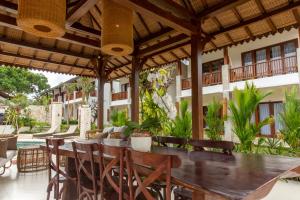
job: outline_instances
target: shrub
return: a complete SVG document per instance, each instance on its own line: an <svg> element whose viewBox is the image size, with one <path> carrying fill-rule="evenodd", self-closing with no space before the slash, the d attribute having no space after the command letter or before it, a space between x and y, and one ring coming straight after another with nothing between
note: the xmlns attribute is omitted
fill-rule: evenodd
<svg viewBox="0 0 300 200"><path fill-rule="evenodd" d="M206 133L209 139L214 140L221 140L221 133L224 132L224 119L221 115L220 112L222 108L222 104L213 99L213 102L208 105L208 108L206 116L204 118L208 128L206 129Z"/></svg>

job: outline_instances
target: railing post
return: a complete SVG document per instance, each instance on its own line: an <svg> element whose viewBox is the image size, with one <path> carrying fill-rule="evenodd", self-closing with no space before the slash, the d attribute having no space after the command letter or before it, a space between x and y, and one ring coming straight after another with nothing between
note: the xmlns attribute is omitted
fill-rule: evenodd
<svg viewBox="0 0 300 200"><path fill-rule="evenodd" d="M181 81L182 77L182 65L181 61L178 61L177 64L176 82L176 102L180 102L181 98L182 84L182 79Z"/></svg>

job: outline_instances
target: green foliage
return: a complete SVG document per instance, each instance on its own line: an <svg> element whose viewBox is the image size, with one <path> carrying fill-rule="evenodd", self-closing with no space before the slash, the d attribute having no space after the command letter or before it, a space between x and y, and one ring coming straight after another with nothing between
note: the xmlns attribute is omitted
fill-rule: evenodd
<svg viewBox="0 0 300 200"><path fill-rule="evenodd" d="M283 125L283 129L280 131L283 136L284 141L292 148L295 149L300 148L300 101L297 97L298 91L296 87L293 87L290 92L286 92L285 97L286 100L284 104L283 111L280 115L280 120Z"/></svg>
<svg viewBox="0 0 300 200"><path fill-rule="evenodd" d="M70 105L71 106L69 102L71 100L69 100L71 95L76 89L76 83L65 83L63 87L66 92L66 95L68 99L68 103L66 111L67 120L67 124L68 124L70 119L70 114L72 113L69 113L70 109Z"/></svg>
<svg viewBox="0 0 300 200"><path fill-rule="evenodd" d="M156 129L160 128L160 121L156 118L148 118L145 120L140 124L135 122L129 121L126 124L127 127L125 131L124 130L124 135L127 137L129 137L133 132L136 129L143 131L148 131L153 134L157 133L156 132Z"/></svg>
<svg viewBox="0 0 300 200"><path fill-rule="evenodd" d="M126 124L128 120L127 115L126 117L126 112L124 111L118 111L114 110L111 115L111 119L113 127L114 126L122 126L126 125Z"/></svg>
<svg viewBox="0 0 300 200"><path fill-rule="evenodd" d="M236 134L240 141L239 150L243 152L251 152L252 148L253 142L256 136L260 131L261 128L266 125L272 123L273 119L271 118L267 118L257 124L251 121L252 116L260 102L267 96L271 93L265 93L260 92L252 83L251 85L247 82L244 90L235 89L233 93L233 99L229 103L229 108L231 112L231 118L233 126L233 132Z"/></svg>
<svg viewBox="0 0 300 200"><path fill-rule="evenodd" d="M208 110L206 115L204 119L208 127L206 130L206 133L209 139L214 140L221 140L221 134L224 130L224 119L221 115L220 112L222 108L222 104L213 99L213 102L208 105Z"/></svg>
<svg viewBox="0 0 300 200"><path fill-rule="evenodd" d="M180 104L180 111L179 115L177 115L175 119L172 123L171 128L171 135L176 137L183 138L187 138L187 139L191 138L192 132L192 117L191 113L188 109L188 102L187 100L183 100Z"/></svg>
<svg viewBox="0 0 300 200"><path fill-rule="evenodd" d="M83 104L86 104L88 101L90 93L95 90L95 86L92 82L92 79L91 78L83 77L79 77L81 78L77 79L77 87L80 88L81 88L83 94L82 99Z"/></svg>
<svg viewBox="0 0 300 200"><path fill-rule="evenodd" d="M11 67L1 66L0 69L0 90L4 91L14 96L18 93L25 94L29 94L33 93L37 94L49 88L50 88L47 78L43 75L34 73L26 69L17 68Z"/></svg>
<svg viewBox="0 0 300 200"><path fill-rule="evenodd" d="M69 125L77 125L78 124L78 120L74 119L70 120L69 121Z"/></svg>

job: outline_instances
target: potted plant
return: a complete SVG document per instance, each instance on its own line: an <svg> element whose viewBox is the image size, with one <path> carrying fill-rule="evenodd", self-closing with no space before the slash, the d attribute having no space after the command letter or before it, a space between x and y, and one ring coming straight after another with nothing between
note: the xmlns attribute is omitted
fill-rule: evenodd
<svg viewBox="0 0 300 200"><path fill-rule="evenodd" d="M120 145L121 141L123 140L122 138L122 134L119 132L113 132L109 134L108 137L109 138L104 138L103 140L104 144L107 144L112 146L116 146Z"/></svg>
<svg viewBox="0 0 300 200"><path fill-rule="evenodd" d="M151 150L152 141L152 137L150 132L145 130L135 129L131 136L131 147L135 150L137 151L148 152Z"/></svg>

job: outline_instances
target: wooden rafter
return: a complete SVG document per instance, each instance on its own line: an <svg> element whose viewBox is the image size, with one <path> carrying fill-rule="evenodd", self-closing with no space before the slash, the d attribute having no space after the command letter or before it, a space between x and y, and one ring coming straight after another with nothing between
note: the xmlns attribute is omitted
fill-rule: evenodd
<svg viewBox="0 0 300 200"><path fill-rule="evenodd" d="M180 18L174 15L170 12L163 9L153 4L147 0L139 1L141 0L113 0L120 4L127 7L132 9L137 12L142 13L146 16L146 15L150 17L154 20L160 21L176 30L184 33L190 35L194 33L197 33L198 30L196 26L194 25L189 21L183 18Z"/></svg>
<svg viewBox="0 0 300 200"><path fill-rule="evenodd" d="M266 21L267 23L273 32L276 32L277 28L276 27L269 16L268 18L267 16ZM266 11L263 5L260 0L255 0L256 3L258 8L259 8L260 12L262 13L260 14L265 14L266 12Z"/></svg>
<svg viewBox="0 0 300 200"><path fill-rule="evenodd" d="M0 37L0 43L16 46L20 47L25 48L36 50L43 51L50 53L55 53L70 56L74 57L78 57L82 59L88 59L88 60L93 56L89 55L85 55L69 51L59 49L55 48L52 48L40 45L34 44L29 43L24 41L19 41L11 39Z"/></svg>
<svg viewBox="0 0 300 200"><path fill-rule="evenodd" d="M144 19L140 14L141 13L136 13L138 17L138 19L139 19L146 30L148 34L151 34L151 31L146 23Z"/></svg>
<svg viewBox="0 0 300 200"><path fill-rule="evenodd" d="M298 23L299 25L300 23L300 16L297 10L298 9L294 9L292 10L294 17Z"/></svg>
<svg viewBox="0 0 300 200"><path fill-rule="evenodd" d="M80 0L67 14L66 24L69 26L70 26L74 23L80 20L80 18L88 12L98 1L99 0Z"/></svg>

